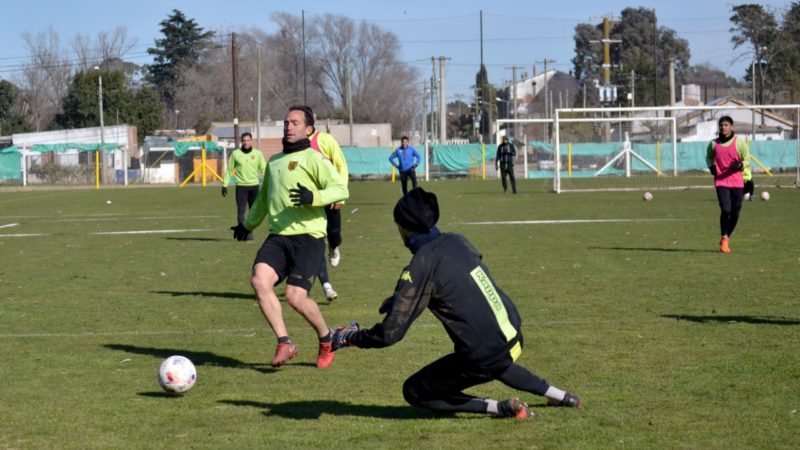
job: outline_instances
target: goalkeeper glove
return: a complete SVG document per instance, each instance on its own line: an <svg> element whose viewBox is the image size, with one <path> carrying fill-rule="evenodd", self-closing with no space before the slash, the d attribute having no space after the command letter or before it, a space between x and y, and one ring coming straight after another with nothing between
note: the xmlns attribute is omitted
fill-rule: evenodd
<svg viewBox="0 0 800 450"><path fill-rule="evenodd" d="M224 185L221 189L221 195L224 197L226 197L228 193L227 187L224 187Z"/></svg>
<svg viewBox="0 0 800 450"><path fill-rule="evenodd" d="M710 173L714 176L718 175L717 174L716 166L714 165L710 166L709 165L709 169Z"/></svg>
<svg viewBox="0 0 800 450"><path fill-rule="evenodd" d="M335 351L345 346L351 345L350 341L355 334L359 331L359 325L356 321L352 321L348 327L339 327L334 333L332 341L332 351Z"/></svg>
<svg viewBox="0 0 800 450"><path fill-rule="evenodd" d="M241 241L245 241L250 231L241 223L236 224L238 225L229 228L233 231L233 236L235 240Z"/></svg>
<svg viewBox="0 0 800 450"><path fill-rule="evenodd" d="M299 183L298 182L297 187L289 190L290 194L290 198L295 206L309 205L313 203L313 192L308 189L304 186Z"/></svg>
<svg viewBox="0 0 800 450"><path fill-rule="evenodd" d="M739 171L743 171L743 164L741 161L737 160L736 162L735 160L731 167L734 172Z"/></svg>

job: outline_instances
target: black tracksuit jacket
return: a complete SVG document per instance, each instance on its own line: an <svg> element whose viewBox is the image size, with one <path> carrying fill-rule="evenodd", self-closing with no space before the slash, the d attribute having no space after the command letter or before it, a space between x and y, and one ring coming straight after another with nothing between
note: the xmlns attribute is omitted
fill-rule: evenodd
<svg viewBox="0 0 800 450"><path fill-rule="evenodd" d="M495 369L507 366L518 356L522 346L521 319L516 308L509 298L494 282L487 267L482 264L482 257L463 235L452 233L443 233L421 247L401 274L392 298L392 306L383 321L368 329L362 329L350 339L350 344L362 348L379 348L389 346L401 340L412 323L427 308L440 320L454 344L454 352L472 367L482 369Z"/></svg>

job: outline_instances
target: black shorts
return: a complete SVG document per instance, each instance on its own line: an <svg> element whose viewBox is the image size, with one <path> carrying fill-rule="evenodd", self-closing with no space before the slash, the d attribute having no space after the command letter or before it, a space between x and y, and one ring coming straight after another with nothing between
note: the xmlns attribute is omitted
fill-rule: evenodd
<svg viewBox="0 0 800 450"><path fill-rule="evenodd" d="M320 265L324 258L325 242L323 238L315 238L307 234L287 236L270 234L264 242L257 254L253 266L259 263L265 263L273 269L279 277L276 285L286 279L288 284L310 290L313 284L313 280L320 271Z"/></svg>

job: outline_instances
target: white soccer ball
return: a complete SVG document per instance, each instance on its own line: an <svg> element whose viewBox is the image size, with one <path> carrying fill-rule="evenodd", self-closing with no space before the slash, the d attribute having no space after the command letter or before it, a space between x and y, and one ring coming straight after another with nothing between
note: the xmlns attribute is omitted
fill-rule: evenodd
<svg viewBox="0 0 800 450"><path fill-rule="evenodd" d="M649 192L645 192L643 195L643 200L647 201L651 201L653 199L653 195Z"/></svg>
<svg viewBox="0 0 800 450"><path fill-rule="evenodd" d="M164 360L160 366L158 373L158 382L164 390L170 393L179 394L187 391L192 388L195 383L197 376L195 367L191 360L183 356L177 355L173 355Z"/></svg>
<svg viewBox="0 0 800 450"><path fill-rule="evenodd" d="M112 201L111 200L107 200L106 203L107 204L112 204Z"/></svg>
<svg viewBox="0 0 800 450"><path fill-rule="evenodd" d="M745 201L749 201L751 197L752 196L748 193L745 193L744 195L744 199Z"/></svg>
<svg viewBox="0 0 800 450"><path fill-rule="evenodd" d="M764 201L768 201L770 199L770 195L769 192L765 191L763 191L760 195L762 200Z"/></svg>

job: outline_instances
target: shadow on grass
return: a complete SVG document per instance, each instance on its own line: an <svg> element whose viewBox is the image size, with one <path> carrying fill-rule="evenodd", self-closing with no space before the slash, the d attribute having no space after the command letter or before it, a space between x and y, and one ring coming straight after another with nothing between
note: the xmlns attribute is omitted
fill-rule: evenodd
<svg viewBox="0 0 800 450"><path fill-rule="evenodd" d="M205 297L222 298L255 300L255 295L252 293L246 294L230 292L218 292L196 291L151 291L151 293L167 295L175 297L188 296Z"/></svg>
<svg viewBox="0 0 800 450"><path fill-rule="evenodd" d="M458 418L453 414L437 414L433 412L408 406L359 405L337 401L323 400L296 401L281 403L270 403L241 400L220 400L219 402L231 405L263 409L262 415L269 416L275 415L291 419L319 419L322 414L330 414L340 416L349 416L400 419L429 419L434 418L447 419Z"/></svg>
<svg viewBox="0 0 800 450"><path fill-rule="evenodd" d="M147 355L162 359L166 358L173 355L181 355L187 357L193 362L195 366L212 366L256 370L262 373L272 373L277 370L271 367L268 363L248 363L232 358L210 352L199 352L176 348L163 348L143 347L120 344L103 344L103 347L114 350L141 355ZM308 365L305 363L288 363L285 365L295 365L299 366Z"/></svg>
<svg viewBox="0 0 800 450"><path fill-rule="evenodd" d="M179 394L174 394L168 393L164 391L152 391L148 392L140 392L136 394L144 397L159 398L183 398L183 395Z"/></svg>
<svg viewBox="0 0 800 450"><path fill-rule="evenodd" d="M203 242L216 241L229 241L232 239L214 238L192 237L167 237L163 239L169 240L184 241L199 241Z"/></svg>
<svg viewBox="0 0 800 450"><path fill-rule="evenodd" d="M679 315L662 315L661 317L694 322L699 323L720 322L725 323L744 323L753 324L776 325L800 325L800 320L782 317L762 316L764 317L754 316L701 316Z"/></svg>
<svg viewBox="0 0 800 450"><path fill-rule="evenodd" d="M703 253L719 253L719 250L715 249L699 249L677 248L670 248L648 247L588 247L588 249L597 250L612 250L635 251L646 251L669 252Z"/></svg>

